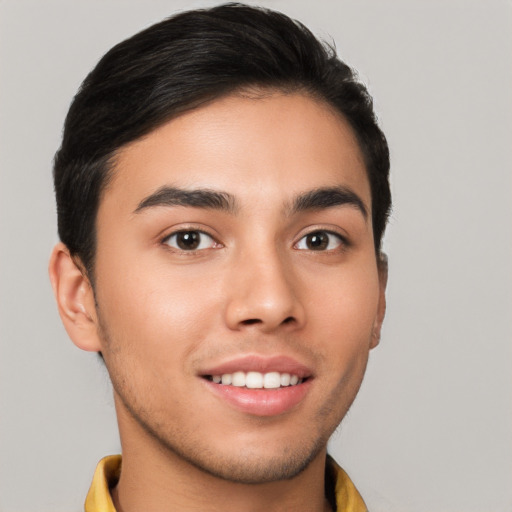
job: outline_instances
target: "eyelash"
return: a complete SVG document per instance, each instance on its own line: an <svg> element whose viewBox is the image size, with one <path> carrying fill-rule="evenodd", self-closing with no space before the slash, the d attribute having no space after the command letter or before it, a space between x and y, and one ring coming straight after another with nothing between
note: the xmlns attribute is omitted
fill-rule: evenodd
<svg viewBox="0 0 512 512"><path fill-rule="evenodd" d="M161 244L164 245L172 251L184 254L193 255L208 249L214 249L223 247L223 245L216 240L214 236L203 230L190 227L175 231L167 235L161 240ZM348 239L337 232L326 229L315 229L305 234L294 244L293 248L297 250L306 250L311 252L328 253L328 254L339 253L350 246ZM190 240L192 244L197 241L197 246L187 249L178 246L180 242L176 242L176 246L172 246L169 242L172 238L187 234L193 235ZM303 243L308 244L307 237L313 237L310 241L312 244L318 243L319 249L308 247L299 247ZM207 242L209 247L201 247L204 237L210 238L212 242ZM336 247L328 248L332 243L332 237L337 238ZM321 238L327 234L327 240ZM327 246L321 246L327 242ZM199 237L195 236L199 233Z"/></svg>
<svg viewBox="0 0 512 512"><path fill-rule="evenodd" d="M294 247L301 251L298 247L301 242L307 243L307 238L316 236L321 239L321 235L327 235L328 238L327 243L327 248L319 249L315 249L306 247L302 250L308 250L312 252L316 252L331 253L339 252L349 247L350 244L346 237L337 232L331 230L325 229L317 229L310 231L301 237ZM337 246L333 248L328 248L332 241L332 237L337 238Z"/></svg>
<svg viewBox="0 0 512 512"><path fill-rule="evenodd" d="M191 227L191 228L180 229L169 234L164 237L161 241L162 244L166 246L171 250L189 254L195 254L202 251L206 250L206 249L222 247L222 245L210 234L203 230ZM186 249L178 247L174 247L170 245L169 241L174 237L178 237L180 235L185 235L188 234L200 234L198 241L199 248L197 247ZM200 245L204 242L200 239L205 237L211 238L211 247L205 247L201 248ZM194 241L192 236L191 240Z"/></svg>

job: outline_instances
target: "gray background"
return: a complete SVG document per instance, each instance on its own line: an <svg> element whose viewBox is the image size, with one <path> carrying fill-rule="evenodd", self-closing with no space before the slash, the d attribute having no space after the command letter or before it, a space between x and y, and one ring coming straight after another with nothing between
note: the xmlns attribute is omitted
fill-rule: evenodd
<svg viewBox="0 0 512 512"><path fill-rule="evenodd" d="M341 56L358 69L376 99L376 107L391 147L395 206L385 246L390 258L389 309L381 344L373 353L360 396L331 443L331 451L352 476L373 512L510 512L512 508L512 235L511 230L512 92L512 5L510 1L409 1L401 0L317 1L270 0L258 2L283 11L307 23L320 37L334 37ZM96 462L103 455L120 451L110 387L106 373L95 356L78 350L68 340L58 318L46 271L48 255L57 238L50 172L52 156L58 146L62 123L71 99L84 76L107 49L120 40L179 9L209 5L213 2L103 0L99 1L0 0L0 250L0 511L5 512L80 511Z"/></svg>

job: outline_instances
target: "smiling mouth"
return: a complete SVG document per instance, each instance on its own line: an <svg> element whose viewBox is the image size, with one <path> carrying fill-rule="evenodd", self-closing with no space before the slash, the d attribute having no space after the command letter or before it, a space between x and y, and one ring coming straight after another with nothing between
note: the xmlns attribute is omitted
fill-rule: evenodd
<svg viewBox="0 0 512 512"><path fill-rule="evenodd" d="M238 411L252 416L267 417L274 417L294 410L305 398L311 389L311 384L315 377L310 369L293 358L285 356L263 357L255 355L250 355L243 357L238 357L204 370L199 374L208 389L223 402Z"/></svg>
<svg viewBox="0 0 512 512"><path fill-rule="evenodd" d="M205 375L204 378L209 381L220 385L251 389L275 389L296 386L304 382L308 378L302 378L295 374L288 373L274 372L261 373L256 371L251 371L247 372L241 371L237 371L233 373L227 373L220 375Z"/></svg>

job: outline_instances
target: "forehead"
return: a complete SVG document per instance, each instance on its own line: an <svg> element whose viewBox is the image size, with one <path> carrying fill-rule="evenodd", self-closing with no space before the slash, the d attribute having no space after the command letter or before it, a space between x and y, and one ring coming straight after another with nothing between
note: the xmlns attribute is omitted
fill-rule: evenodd
<svg viewBox="0 0 512 512"><path fill-rule="evenodd" d="M354 190L362 199L370 212L371 206L369 185L362 154L353 131L346 121L327 104L303 94L276 93L256 96L230 95L173 119L142 138L129 144L119 151L115 160L112 179L102 199L101 211L103 203L126 204L135 209L142 198L163 186L218 189L235 195L242 203L258 196L267 205L284 201L288 197L314 188L341 185Z"/></svg>

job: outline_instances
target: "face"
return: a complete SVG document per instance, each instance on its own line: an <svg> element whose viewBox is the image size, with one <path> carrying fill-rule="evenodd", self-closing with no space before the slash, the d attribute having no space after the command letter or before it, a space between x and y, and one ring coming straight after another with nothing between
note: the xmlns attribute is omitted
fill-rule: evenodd
<svg viewBox="0 0 512 512"><path fill-rule="evenodd" d="M95 282L98 343L113 382L123 443L139 428L169 454L227 480L252 483L287 478L298 473L325 450L326 442L349 408L362 381L369 351L377 342L384 309L384 281L379 274L372 233L370 189L360 151L350 127L327 106L303 95L274 93L260 98L231 95L180 117L124 148L118 155L112 180L102 199L98 213Z"/></svg>

